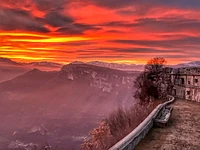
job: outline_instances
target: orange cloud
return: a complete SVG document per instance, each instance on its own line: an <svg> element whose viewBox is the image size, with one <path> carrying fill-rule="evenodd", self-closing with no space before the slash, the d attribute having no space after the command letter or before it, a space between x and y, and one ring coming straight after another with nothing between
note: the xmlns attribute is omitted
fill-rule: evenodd
<svg viewBox="0 0 200 150"><path fill-rule="evenodd" d="M136 63L144 63L149 59L156 56L165 57L169 63L175 63L183 61L190 61L200 58L200 29L199 8L197 2L192 0L188 3L175 2L171 0L163 2L157 0L153 2L139 1L125 1L117 0L113 1L101 0L82 1L48 0L27 0L23 1L19 0L13 1L2 0L0 6L0 57L12 58L16 60L25 61L42 61L69 62L77 60L84 61L98 60L102 61Z"/></svg>

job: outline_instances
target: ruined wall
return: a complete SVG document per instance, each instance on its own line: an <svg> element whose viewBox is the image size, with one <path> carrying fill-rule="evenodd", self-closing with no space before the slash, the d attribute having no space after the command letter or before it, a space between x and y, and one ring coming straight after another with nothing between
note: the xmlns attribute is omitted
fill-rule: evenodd
<svg viewBox="0 0 200 150"><path fill-rule="evenodd" d="M185 98L185 88L181 86L175 85L174 86L172 94L173 95L180 98Z"/></svg>
<svg viewBox="0 0 200 150"><path fill-rule="evenodd" d="M194 76L194 86L200 87L200 76Z"/></svg>
<svg viewBox="0 0 200 150"><path fill-rule="evenodd" d="M193 95L193 99L191 100L195 101L200 102L200 88L195 88L193 92L194 94Z"/></svg>
<svg viewBox="0 0 200 150"><path fill-rule="evenodd" d="M186 88L186 94L185 99L189 100L194 101L200 102L200 88L198 87L192 87L190 88Z"/></svg>
<svg viewBox="0 0 200 150"><path fill-rule="evenodd" d="M193 86L194 84L194 76L188 75L190 76L186 76L186 85L189 86Z"/></svg>
<svg viewBox="0 0 200 150"><path fill-rule="evenodd" d="M171 80L173 84L173 88L172 95L177 96L175 97L183 98L188 100L200 102L200 68L181 68L177 70L173 72L172 72L171 76Z"/></svg>

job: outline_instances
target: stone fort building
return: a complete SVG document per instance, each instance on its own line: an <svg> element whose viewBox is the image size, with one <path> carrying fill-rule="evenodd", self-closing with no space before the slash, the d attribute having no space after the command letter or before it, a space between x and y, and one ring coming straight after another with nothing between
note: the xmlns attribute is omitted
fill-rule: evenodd
<svg viewBox="0 0 200 150"><path fill-rule="evenodd" d="M173 95L179 98L183 98L187 100L195 101L200 102L200 68L179 68L177 69L173 69L171 73L171 80L173 85L172 94Z"/></svg>

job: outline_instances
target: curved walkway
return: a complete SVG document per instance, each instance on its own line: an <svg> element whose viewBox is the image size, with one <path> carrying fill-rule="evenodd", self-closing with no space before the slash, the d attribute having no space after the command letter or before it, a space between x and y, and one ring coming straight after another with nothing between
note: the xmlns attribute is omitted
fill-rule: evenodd
<svg viewBox="0 0 200 150"><path fill-rule="evenodd" d="M136 146L135 150L200 150L200 103L196 102L193 102L180 99L178 99L172 104L173 108L172 115L169 121L169 123L167 127L163 128L159 128L153 127L150 131L142 141Z"/></svg>

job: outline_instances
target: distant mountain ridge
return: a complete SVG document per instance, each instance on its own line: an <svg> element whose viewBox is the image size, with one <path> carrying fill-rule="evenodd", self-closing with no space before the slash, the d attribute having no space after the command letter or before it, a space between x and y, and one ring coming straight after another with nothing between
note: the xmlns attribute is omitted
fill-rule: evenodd
<svg viewBox="0 0 200 150"><path fill-rule="evenodd" d="M181 63L173 66L174 68L178 68L189 67L200 67L200 61L192 61L188 63Z"/></svg>
<svg viewBox="0 0 200 150"><path fill-rule="evenodd" d="M13 65L21 65L21 64L10 59L6 58L0 57L0 63L5 63Z"/></svg>
<svg viewBox="0 0 200 150"><path fill-rule="evenodd" d="M54 67L58 67L59 68L63 66L62 64L51 62L44 61L40 62L34 62L26 63L34 66L43 66Z"/></svg>
<svg viewBox="0 0 200 150"><path fill-rule="evenodd" d="M140 64L140 65L135 64L131 64L117 63L112 63L97 61L83 62L79 61L75 61L70 63L71 64L87 64L96 66L109 68L114 69L125 71L142 71L144 69L144 65Z"/></svg>
<svg viewBox="0 0 200 150"><path fill-rule="evenodd" d="M0 56L0 82L3 82L12 79L29 71L35 68L45 71L59 71L60 69L63 65L58 63L44 61L40 62L32 62L28 63L16 62L10 59L6 58L1 58Z"/></svg>
<svg viewBox="0 0 200 150"><path fill-rule="evenodd" d="M113 69L121 70L125 71L129 71L133 70L138 71L143 71L145 64L133 64L117 63L113 63L98 61L83 62L81 61L74 61L69 64L87 64L96 66L105 67ZM41 67L58 68L62 68L63 64L52 62L45 61L37 62L22 63L13 61L13 60L6 58L4 58L0 57L0 63L5 63L13 65L29 66L33 66L34 68ZM182 63L175 65L168 65L168 66L173 68L190 67L200 67L200 61L193 61L186 63Z"/></svg>
<svg viewBox="0 0 200 150"><path fill-rule="evenodd" d="M60 67L60 69L63 65L58 63L45 61L38 62L34 62L24 63L14 61L8 58L6 58L0 57L0 63L5 63L15 65L26 65L24 66L28 65L39 66L54 67Z"/></svg>
<svg viewBox="0 0 200 150"><path fill-rule="evenodd" d="M128 64L112 63L97 61L86 62L86 63L79 61L75 61L70 64L88 64L96 66L104 67L120 70L125 71L129 71L133 70L138 71L143 71L145 65L143 64L138 64L140 65L134 64ZM200 61L193 61L186 63L182 63L175 65L166 65L173 68L193 67L200 67Z"/></svg>
<svg viewBox="0 0 200 150"><path fill-rule="evenodd" d="M92 65L104 67L116 69L121 70L133 70L142 71L144 69L144 65L131 64L127 64L121 63L123 64L115 63L111 63L96 61L90 61L92 62L87 62L87 64L91 64Z"/></svg>

